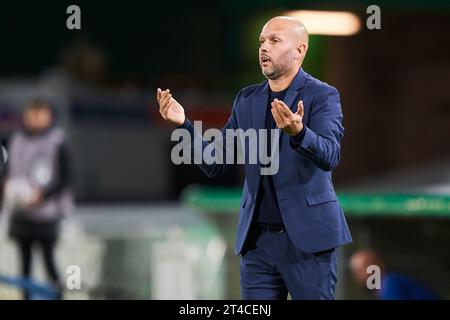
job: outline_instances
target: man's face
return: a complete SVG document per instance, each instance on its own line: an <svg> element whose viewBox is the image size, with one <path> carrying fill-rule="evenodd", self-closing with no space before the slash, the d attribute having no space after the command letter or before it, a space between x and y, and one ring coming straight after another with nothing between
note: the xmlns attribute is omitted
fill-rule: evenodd
<svg viewBox="0 0 450 320"><path fill-rule="evenodd" d="M351 268L353 278L357 285L363 287L367 287L367 280L371 274L367 272L367 268L372 265L379 266L383 271L383 266L382 262L378 256L371 252L360 251L352 255L350 262L350 270Z"/></svg>
<svg viewBox="0 0 450 320"><path fill-rule="evenodd" d="M365 287L366 285L367 280L369 276L369 275L367 272L367 267L362 265L361 265L356 268L353 268L352 271L352 275L355 282L358 286Z"/></svg>
<svg viewBox="0 0 450 320"><path fill-rule="evenodd" d="M50 126L52 122L52 116L51 111L47 108L29 108L25 110L23 119L25 127L31 130L36 131L44 130Z"/></svg>
<svg viewBox="0 0 450 320"><path fill-rule="evenodd" d="M294 35L289 29L289 25L282 21L273 21L265 25L260 35L259 61L262 72L265 77L271 80L275 80L287 73L290 69L295 67L294 60L297 50L297 44Z"/></svg>

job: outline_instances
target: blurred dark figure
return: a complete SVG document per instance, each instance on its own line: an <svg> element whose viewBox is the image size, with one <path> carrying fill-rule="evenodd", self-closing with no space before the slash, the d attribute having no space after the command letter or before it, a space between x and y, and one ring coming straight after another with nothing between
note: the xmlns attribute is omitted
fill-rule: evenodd
<svg viewBox="0 0 450 320"><path fill-rule="evenodd" d="M0 179L2 179L4 174L5 174L6 163L7 159L7 154L6 149L2 146L0 144Z"/></svg>
<svg viewBox="0 0 450 320"><path fill-rule="evenodd" d="M388 270L386 267L384 260L376 250L370 249L360 249L351 256L350 265L354 280L360 286L367 288L367 280L372 273L367 271L367 268L372 265L375 265L379 267L381 271L381 288L371 290L375 294L377 299L384 300L433 300L438 299L438 295L431 289L412 278L406 275Z"/></svg>
<svg viewBox="0 0 450 320"><path fill-rule="evenodd" d="M72 173L64 134L62 130L54 126L54 114L48 102L36 99L29 102L25 107L23 114L23 128L14 134L8 144L9 157L7 162L4 192L4 199L6 211L10 214L10 225L9 234L17 242L20 252L22 267L22 274L25 279L30 279L32 263L32 249L37 243L42 249L47 274L58 293L58 298L62 298L62 285L60 276L55 263L54 250L59 234L61 218L72 209L73 199L71 191L72 179ZM24 299L30 299L30 293L25 290Z"/></svg>

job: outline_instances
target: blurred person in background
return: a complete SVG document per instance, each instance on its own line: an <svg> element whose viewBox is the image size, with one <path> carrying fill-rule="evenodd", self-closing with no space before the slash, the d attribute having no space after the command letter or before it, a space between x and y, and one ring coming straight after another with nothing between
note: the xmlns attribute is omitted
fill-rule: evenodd
<svg viewBox="0 0 450 320"><path fill-rule="evenodd" d="M240 272L241 276L241 292L243 299L286 299L289 292L293 299L333 299L337 277L337 265L336 248L352 241L343 212L337 200L332 183L331 172L340 162L340 142L344 132L339 94L336 89L306 73L301 67L308 48L308 34L302 23L295 19L287 17L275 17L265 24L260 35L259 61L262 73L268 79L262 83L250 86L241 90L236 96L229 120L222 130L224 142L226 130L270 130L281 129L279 156L280 169L274 175L262 175L259 170L263 165L245 164L246 179L244 185L238 221L235 253L241 256ZM161 116L169 122L188 131L192 140L202 137L185 115L184 109L172 96L169 90L156 89ZM224 173L226 165L218 163L208 164L204 162L198 165L208 176L214 177ZM270 152L272 142L269 135L263 142ZM209 142L203 139L201 152L208 146ZM247 143L242 149L249 155ZM191 143L192 149L198 143Z"/></svg>
<svg viewBox="0 0 450 320"><path fill-rule="evenodd" d="M387 268L384 260L376 250L370 249L360 249L351 255L350 266L354 281L359 287L367 288L367 280L371 274L367 269L370 265L378 266L381 271L381 288L371 290L375 295L377 299L384 300L433 300L438 299L438 294L436 293L430 288L416 280L404 274L392 271Z"/></svg>
<svg viewBox="0 0 450 320"><path fill-rule="evenodd" d="M65 135L63 131L55 126L54 113L48 101L35 99L27 103L23 112L23 128L14 133L8 143L9 158L6 166L3 202L10 219L9 234L17 244L20 252L22 276L26 279L30 279L32 267L32 250L35 245L39 245L42 250L46 272L51 281L51 285L56 289L58 298L62 298L62 287L60 275L56 266L54 253L59 233L61 218L72 209L73 201L71 189L73 178ZM29 299L31 294L24 289L24 298Z"/></svg>

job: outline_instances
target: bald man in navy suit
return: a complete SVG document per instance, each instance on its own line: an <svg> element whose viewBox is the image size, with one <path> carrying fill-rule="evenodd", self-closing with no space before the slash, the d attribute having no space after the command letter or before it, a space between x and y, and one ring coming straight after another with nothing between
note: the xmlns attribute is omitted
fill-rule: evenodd
<svg viewBox="0 0 450 320"><path fill-rule="evenodd" d="M278 151L279 170L270 175L262 174L261 169L268 164L245 162L245 177L238 221L235 253L241 256L241 291L243 299L286 299L289 292L293 299L333 299L337 277L336 248L352 241L350 233L332 183L332 172L340 162L340 146L344 131L339 93L335 88L308 75L301 67L308 48L308 34L306 29L298 20L288 17L275 17L265 24L260 35L259 61L262 72L267 81L244 88L236 96L228 121L222 129L222 134L225 139L227 129L258 130L279 130L279 138L257 137L266 140L267 149ZM161 114L164 119L189 133L193 141L202 136L185 115L184 108L174 98L169 90L157 89L157 97ZM227 164L203 162L198 165L211 178L225 173ZM203 150L211 143L202 138L201 143ZM244 152L252 146L241 140ZM198 144L191 142L192 152ZM227 144L223 144L224 154ZM279 149L271 149L276 144Z"/></svg>

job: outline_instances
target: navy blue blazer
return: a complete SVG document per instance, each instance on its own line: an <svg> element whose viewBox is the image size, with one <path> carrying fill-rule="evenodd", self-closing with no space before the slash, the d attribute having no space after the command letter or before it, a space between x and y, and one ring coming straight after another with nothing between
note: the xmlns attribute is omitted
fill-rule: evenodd
<svg viewBox="0 0 450 320"><path fill-rule="evenodd" d="M280 131L279 150L279 169L273 180L282 218L289 236L298 248L305 252L317 252L340 246L352 241L350 233L342 210L339 204L332 182L332 170L337 167L340 160L340 145L344 130L342 123L343 115L341 110L339 93L335 88L309 75L300 68L286 94L284 102L290 107L293 112L297 112L297 102L302 99L304 107L303 123L306 130L302 136L290 136ZM235 99L230 117L222 130L223 137L226 129L264 129L268 98L268 80L258 84L241 89ZM252 164L245 163L245 179L240 206L235 247L235 253L240 254L250 228L255 208L260 179L260 163ZM213 177L223 174L228 165L215 163L209 164L202 162L199 166L208 176ZM189 130L193 141L195 135L200 138L199 133L188 119L179 127ZM248 150L248 142L244 138L243 149ZM209 144L203 138L202 147L205 148ZM195 143L191 143L192 151Z"/></svg>

